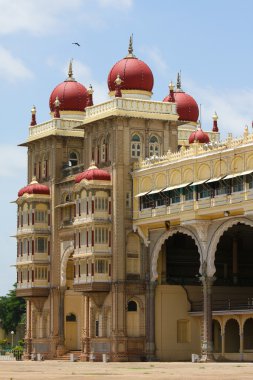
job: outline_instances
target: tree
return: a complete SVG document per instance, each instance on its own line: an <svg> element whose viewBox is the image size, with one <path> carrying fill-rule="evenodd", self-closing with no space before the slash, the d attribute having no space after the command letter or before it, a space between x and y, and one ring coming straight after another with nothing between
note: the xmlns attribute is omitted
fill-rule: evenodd
<svg viewBox="0 0 253 380"><path fill-rule="evenodd" d="M25 314L25 300L22 298L16 296L16 285L15 283L14 288L15 289L10 290L6 296L4 296L0 297L0 318L2 327L7 334L11 331L17 332L16 331L17 325L19 324Z"/></svg>

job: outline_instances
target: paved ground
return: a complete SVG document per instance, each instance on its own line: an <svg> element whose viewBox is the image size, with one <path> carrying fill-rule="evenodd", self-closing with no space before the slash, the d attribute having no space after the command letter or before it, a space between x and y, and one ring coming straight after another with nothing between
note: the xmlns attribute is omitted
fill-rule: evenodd
<svg viewBox="0 0 253 380"><path fill-rule="evenodd" d="M253 379L253 363L209 363L205 364L180 362L158 363L79 363L56 361L32 362L27 361L23 362L6 362L0 361L0 380L65 380L105 380L109 379L118 380L141 380L146 379L165 380L169 379L178 380L235 380Z"/></svg>

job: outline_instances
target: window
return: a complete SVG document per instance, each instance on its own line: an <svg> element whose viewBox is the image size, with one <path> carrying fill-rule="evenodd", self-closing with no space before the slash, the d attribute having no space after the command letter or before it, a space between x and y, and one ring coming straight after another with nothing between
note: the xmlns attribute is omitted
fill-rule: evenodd
<svg viewBox="0 0 253 380"><path fill-rule="evenodd" d="M178 320L177 323L177 343L189 343L189 321L187 320Z"/></svg>
<svg viewBox="0 0 253 380"><path fill-rule="evenodd" d="M108 273L108 262L107 260L99 259L100 260L96 260L95 265L95 269L96 273Z"/></svg>
<svg viewBox="0 0 253 380"><path fill-rule="evenodd" d="M104 197L95 197L95 210L100 211L107 211L108 209L108 199Z"/></svg>
<svg viewBox="0 0 253 380"><path fill-rule="evenodd" d="M170 196L172 205L174 203L179 203L180 201L180 192L179 188L177 191L176 189L171 191L170 192Z"/></svg>
<svg viewBox="0 0 253 380"><path fill-rule="evenodd" d="M251 189L253 189L253 174L249 174L248 176L247 174L246 180L248 184L248 188Z"/></svg>
<svg viewBox="0 0 253 380"><path fill-rule="evenodd" d="M151 136L149 140L149 157L155 156L159 156L160 154L160 145L158 141L158 138L155 136Z"/></svg>
<svg viewBox="0 0 253 380"><path fill-rule="evenodd" d="M141 143L140 136L136 134L135 133L132 137L131 142L131 157L133 158L137 158L141 156Z"/></svg>
<svg viewBox="0 0 253 380"><path fill-rule="evenodd" d="M96 320L95 323L95 336L98 337L99 335L99 320Z"/></svg>
<svg viewBox="0 0 253 380"><path fill-rule="evenodd" d="M184 190L185 197L185 201L193 200L193 188L189 186L190 187L186 187Z"/></svg>
<svg viewBox="0 0 253 380"><path fill-rule="evenodd" d="M232 191L235 192L243 191L243 177L237 177L232 180Z"/></svg>
<svg viewBox="0 0 253 380"><path fill-rule="evenodd" d="M130 312L136 312L137 310L137 304L136 302L131 300L131 301L128 302L127 311Z"/></svg>
<svg viewBox="0 0 253 380"><path fill-rule="evenodd" d="M218 181L220 182L215 183L215 195L220 195L227 194L228 192L228 184L223 181Z"/></svg>
<svg viewBox="0 0 253 380"><path fill-rule="evenodd" d="M78 158L76 153L75 152L71 152L69 156L69 166L74 166L78 165Z"/></svg>
<svg viewBox="0 0 253 380"><path fill-rule="evenodd" d="M66 321L69 322L76 322L77 320L75 314L71 313L70 312L67 316L66 314Z"/></svg>
<svg viewBox="0 0 253 380"><path fill-rule="evenodd" d="M107 244L108 242L108 229L103 227L98 227L100 228L95 228L95 243L100 244Z"/></svg>
<svg viewBox="0 0 253 380"><path fill-rule="evenodd" d="M198 185L198 194L200 199L210 197L211 195L211 189L207 186L209 185Z"/></svg>
<svg viewBox="0 0 253 380"><path fill-rule="evenodd" d="M42 211L36 210L35 213L35 222L38 223L45 223L46 220L47 222L47 215L46 211Z"/></svg>
<svg viewBox="0 0 253 380"><path fill-rule="evenodd" d="M47 267L43 266L45 267L40 266L42 267L35 267L35 279L38 280L47 280L48 276L48 274Z"/></svg>
<svg viewBox="0 0 253 380"><path fill-rule="evenodd" d="M126 208L129 208L127 209L131 208L131 202L132 204L131 200L132 202L131 192L127 192L126 195Z"/></svg>
<svg viewBox="0 0 253 380"><path fill-rule="evenodd" d="M47 238L41 237L40 237L36 239L36 252L40 253L44 253L47 252Z"/></svg>

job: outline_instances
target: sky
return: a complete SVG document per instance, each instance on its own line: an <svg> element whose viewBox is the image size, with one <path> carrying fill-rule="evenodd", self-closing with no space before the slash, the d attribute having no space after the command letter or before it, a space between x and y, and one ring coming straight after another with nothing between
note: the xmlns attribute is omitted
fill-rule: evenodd
<svg viewBox="0 0 253 380"><path fill-rule="evenodd" d="M32 105L37 107L37 123L49 120L49 109L48 102L51 92L57 84L66 79L68 63L73 58L74 77L87 87L92 84L94 91L94 104L108 99L107 76L112 66L127 54L129 36L133 33L134 54L148 64L152 70L154 77L153 100L162 100L168 93L168 85L171 80L176 82L177 71L182 71L182 88L196 99L202 110L202 128L210 131L212 124L212 116L215 110L219 117L218 124L223 139L231 131L235 137L242 135L246 124L251 131L253 115L253 78L252 71L253 51L252 24L253 0L180 0L81 0L0 0L0 79L1 83L0 100L1 135L0 146L2 161L0 168L0 203L2 215L0 226L0 295L5 295L16 281L15 265L16 255L16 240L12 237L16 232L16 205L11 202L16 200L18 190L27 184L26 165L26 148L16 146L27 139ZM80 47L71 43L78 42Z"/></svg>

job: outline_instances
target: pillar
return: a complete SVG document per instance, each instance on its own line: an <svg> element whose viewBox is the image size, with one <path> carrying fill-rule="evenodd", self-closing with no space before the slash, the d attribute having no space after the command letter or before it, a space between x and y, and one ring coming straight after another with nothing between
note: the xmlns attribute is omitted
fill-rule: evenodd
<svg viewBox="0 0 253 380"><path fill-rule="evenodd" d="M155 289L157 284L156 281L152 281L147 284L146 303L146 350L147 360L152 361L154 361L155 357Z"/></svg>
<svg viewBox="0 0 253 380"><path fill-rule="evenodd" d="M24 359L29 359L31 358L32 344L32 335L31 316L31 302L30 300L26 300L26 313L27 317L26 324L26 332L25 339L26 347L26 351L24 355Z"/></svg>
<svg viewBox="0 0 253 380"><path fill-rule="evenodd" d="M65 287L61 287L58 294L59 298L59 304L58 323L58 329L59 338L57 348L57 356L61 356L65 352L64 339L64 303Z"/></svg>
<svg viewBox="0 0 253 380"><path fill-rule="evenodd" d="M221 349L221 353L222 357L225 357L225 333L224 330L221 334L221 345L222 345Z"/></svg>
<svg viewBox="0 0 253 380"><path fill-rule="evenodd" d="M80 358L81 361L89 361L90 349L90 327L89 329L90 323L90 317L89 313L90 305L89 307L90 301L90 297L86 295L84 297L84 324L82 336L82 352Z"/></svg>
<svg viewBox="0 0 253 380"><path fill-rule="evenodd" d="M215 277L209 277L206 272L206 268L203 263L203 272L201 278L203 294L203 334L201 347L202 351L202 356L201 361L210 361L214 360L213 354L213 350L212 317L212 285Z"/></svg>
<svg viewBox="0 0 253 380"><path fill-rule="evenodd" d="M240 361L243 361L243 357L244 343L244 335L242 331L240 334Z"/></svg>

